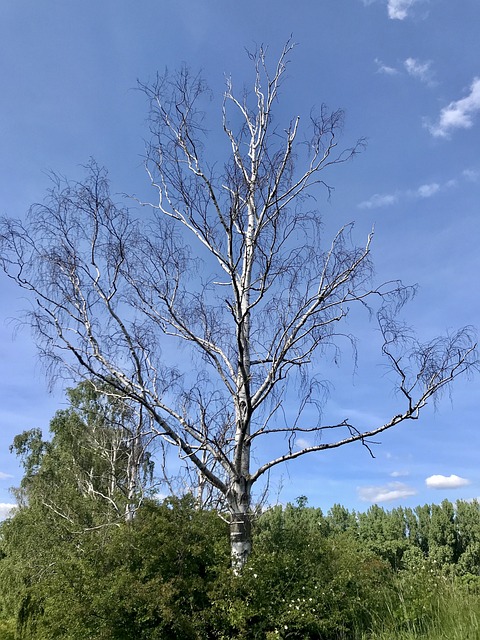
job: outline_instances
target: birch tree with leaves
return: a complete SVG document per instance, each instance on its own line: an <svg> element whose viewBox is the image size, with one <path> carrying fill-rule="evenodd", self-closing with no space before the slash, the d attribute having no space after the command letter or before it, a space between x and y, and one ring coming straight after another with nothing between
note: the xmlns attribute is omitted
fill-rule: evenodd
<svg viewBox="0 0 480 640"><path fill-rule="evenodd" d="M338 145L344 113L322 107L304 126L299 117L278 124L273 118L294 44L287 42L276 64L271 69L263 47L249 56L254 70L251 90L238 91L228 78L219 115L227 150L224 158L209 153L206 114L211 94L203 78L184 68L141 87L149 99L151 140L147 150L146 169L158 197L144 209L119 203L111 195L106 171L92 161L83 182L70 182L55 176L53 186L44 203L33 206L25 223L5 218L1 231L1 261L7 274L32 294L33 304L28 316L51 374L95 380L100 388L105 382L145 411L157 436L177 451L186 465L198 473L203 487L210 487L222 497L230 519L232 565L239 572L251 553L252 490L274 467L303 456L357 442L369 447L371 438L405 421L417 419L424 406L455 379L478 365L473 334L468 327L421 344L395 315L414 291L398 281L374 285L370 252L373 232L357 247L349 223L330 238L325 237L318 212L310 211L306 197L330 191L326 173L351 159L363 148L363 140L344 150ZM312 420L312 408L323 403L323 388L317 376L322 360L330 364L349 338L343 323L351 308L365 305L376 315L383 338L382 354L397 380L399 410L388 421L363 429L346 419L334 424L323 424L320 411ZM261 441L270 441L284 451L268 459ZM307 436L313 444L298 447Z"/></svg>
<svg viewBox="0 0 480 640"><path fill-rule="evenodd" d="M120 398L105 385L98 392L89 381L84 381L75 388L67 390L68 408L57 411L50 423L50 437L44 441L40 428L28 430L16 436L10 449L20 458L25 473L19 488L13 491L20 507L30 506L33 502L45 509L72 531L99 527L132 520L145 497L154 493L152 435L143 419L142 413Z"/></svg>

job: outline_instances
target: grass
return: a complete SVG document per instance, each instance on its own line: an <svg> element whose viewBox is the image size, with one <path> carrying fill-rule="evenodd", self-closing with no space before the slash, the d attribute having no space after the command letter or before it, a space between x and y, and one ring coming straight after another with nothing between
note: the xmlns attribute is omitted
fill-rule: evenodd
<svg viewBox="0 0 480 640"><path fill-rule="evenodd" d="M361 635L361 640L480 640L480 593L470 593L452 582L445 584L441 590L430 598L426 598L427 604L423 616L412 616L402 593L398 593L397 607L389 606L384 618L376 620L372 632ZM399 615L400 610L404 615Z"/></svg>

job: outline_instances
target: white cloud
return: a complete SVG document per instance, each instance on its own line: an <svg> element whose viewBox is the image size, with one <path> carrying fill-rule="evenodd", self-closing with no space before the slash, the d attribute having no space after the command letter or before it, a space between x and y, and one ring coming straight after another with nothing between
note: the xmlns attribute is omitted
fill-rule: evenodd
<svg viewBox="0 0 480 640"><path fill-rule="evenodd" d="M346 415L348 421L355 421L355 423L368 426L379 423L381 424L386 421L386 416L373 412L356 409L348 406L345 406L338 409L337 412L338 417L344 420Z"/></svg>
<svg viewBox="0 0 480 640"><path fill-rule="evenodd" d="M299 437L301 438L296 438L295 443L295 447L298 449L303 449L312 446L312 443L306 439Z"/></svg>
<svg viewBox="0 0 480 640"><path fill-rule="evenodd" d="M414 190L398 191L394 194L375 194L368 199L362 202L357 206L361 209L371 209L394 205L394 204L398 203L401 197L420 198L429 198L436 194L443 187L437 183L428 183L421 186Z"/></svg>
<svg viewBox="0 0 480 640"><path fill-rule="evenodd" d="M390 475L390 476L395 478L398 477L405 477L409 475L409 472L407 471L402 471L398 470L400 471L393 471Z"/></svg>
<svg viewBox="0 0 480 640"><path fill-rule="evenodd" d="M470 93L464 98L452 102L441 110L437 125L426 125L434 137L448 137L452 130L460 128L467 129L473 127L473 115L480 110L480 78L475 78L472 83L470 89Z"/></svg>
<svg viewBox="0 0 480 640"><path fill-rule="evenodd" d="M430 61L422 62L414 58L410 57L404 61L403 66L407 74L412 77L419 80L425 84L431 87L436 84L433 79L434 74L431 68L432 62ZM378 58L375 58L374 61L377 66L377 73L393 76L397 76L402 73L401 69L388 65Z"/></svg>
<svg viewBox="0 0 480 640"><path fill-rule="evenodd" d="M461 181L480 182L480 170L476 169L465 169L456 177L441 183L433 182L424 184L415 189L398 190L393 194L375 194L370 198L360 203L357 208L366 209L378 208L384 206L389 206L397 203L406 198L407 199L429 198L441 192L457 187Z"/></svg>
<svg viewBox="0 0 480 640"><path fill-rule="evenodd" d="M429 488L436 489L453 489L462 487L470 484L469 480L453 474L449 476L437 475L433 475L425 479L425 483Z"/></svg>
<svg viewBox="0 0 480 640"><path fill-rule="evenodd" d="M17 506L15 504L7 503L0 503L0 520L3 520L11 515L11 511Z"/></svg>
<svg viewBox="0 0 480 640"><path fill-rule="evenodd" d="M440 185L437 183L426 184L422 185L417 189L416 194L419 197L423 198L427 198L432 196L437 193L440 189Z"/></svg>
<svg viewBox="0 0 480 640"><path fill-rule="evenodd" d="M403 20L408 16L409 11L412 6L418 2L418 0L388 0L388 15L390 19L394 19Z"/></svg>
<svg viewBox="0 0 480 640"><path fill-rule="evenodd" d="M408 199L429 198L443 191L457 187L460 179L454 178L441 183L434 182L430 183L426 183L414 189L408 189L402 191L398 190L393 194L375 194L368 199L358 204L358 208L367 209L378 208L384 206L390 206L399 202L403 199ZM480 180L480 171L465 169L459 177L469 181L476 182Z"/></svg>
<svg viewBox="0 0 480 640"><path fill-rule="evenodd" d="M462 172L462 176L467 180L471 182L477 182L480 178L480 171L478 170L470 169L466 169Z"/></svg>
<svg viewBox="0 0 480 640"><path fill-rule="evenodd" d="M383 4L387 3L388 15L390 19L393 19L403 20L410 15L412 7L416 4L425 0L382 0ZM378 1L376 0L362 0L363 6L368 6Z"/></svg>
<svg viewBox="0 0 480 640"><path fill-rule="evenodd" d="M419 60L409 57L404 62L404 66L408 74L413 77L430 86L434 85L433 78L433 74L431 68L431 61L421 62Z"/></svg>
<svg viewBox="0 0 480 640"><path fill-rule="evenodd" d="M375 58L375 62L377 65L377 71L378 73L382 73L388 75L398 75L399 71L395 68L384 64L382 61L377 58Z"/></svg>
<svg viewBox="0 0 480 640"><path fill-rule="evenodd" d="M358 208L368 208L366 209L376 208L384 206L389 206L395 204L398 200L398 196L395 194L385 194L383 195L379 194L375 194L367 200L360 203Z"/></svg>
<svg viewBox="0 0 480 640"><path fill-rule="evenodd" d="M367 501L372 503L385 502L416 495L418 491L401 482L391 482L384 486L378 486L360 487L357 489L359 497L362 501Z"/></svg>
<svg viewBox="0 0 480 640"><path fill-rule="evenodd" d="M10 474L3 472L0 471L0 479L5 479L12 478L15 477Z"/></svg>

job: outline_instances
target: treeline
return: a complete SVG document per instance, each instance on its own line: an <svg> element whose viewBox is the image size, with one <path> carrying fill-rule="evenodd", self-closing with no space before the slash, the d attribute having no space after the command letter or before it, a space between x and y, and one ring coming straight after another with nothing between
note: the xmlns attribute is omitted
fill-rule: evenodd
<svg viewBox="0 0 480 640"><path fill-rule="evenodd" d="M70 408L57 413L51 424L51 437L45 441L37 429L16 436L13 447L24 467L24 477L16 492L19 506L14 515L0 525L0 639L5 640L67 640L250 639L388 640L417 638L463 640L480 636L480 504L476 501L385 510L375 505L362 514L335 504L325 515L320 509L309 507L305 496L284 507L276 506L259 512L254 519L253 553L240 575L231 570L228 528L221 509L201 508L192 495L155 500L155 484L148 444L135 438L137 420L124 403L97 395L87 384L69 392Z"/></svg>
<svg viewBox="0 0 480 640"><path fill-rule="evenodd" d="M419 506L414 509L400 507L387 511L375 504L365 513L350 512L341 505L334 505L325 519L329 530L349 532L363 545L387 561L393 569L403 569L409 565L413 558L427 559L444 571L454 571L457 575L480 576L480 506L477 500L470 502L458 501L454 504L445 499L440 505L436 504Z"/></svg>

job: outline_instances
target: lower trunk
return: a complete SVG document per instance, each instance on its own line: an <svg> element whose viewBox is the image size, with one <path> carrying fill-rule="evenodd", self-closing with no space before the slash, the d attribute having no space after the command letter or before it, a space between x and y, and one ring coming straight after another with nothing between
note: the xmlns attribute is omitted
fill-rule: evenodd
<svg viewBox="0 0 480 640"><path fill-rule="evenodd" d="M247 561L252 549L251 530L251 517L250 513L231 513L230 533L231 553L232 566L235 573L240 573Z"/></svg>
<svg viewBox="0 0 480 640"><path fill-rule="evenodd" d="M232 491L229 501L230 519L230 538L232 567L235 573L240 574L248 559L252 549L251 514L251 497L249 484L245 479L241 479L233 484Z"/></svg>

